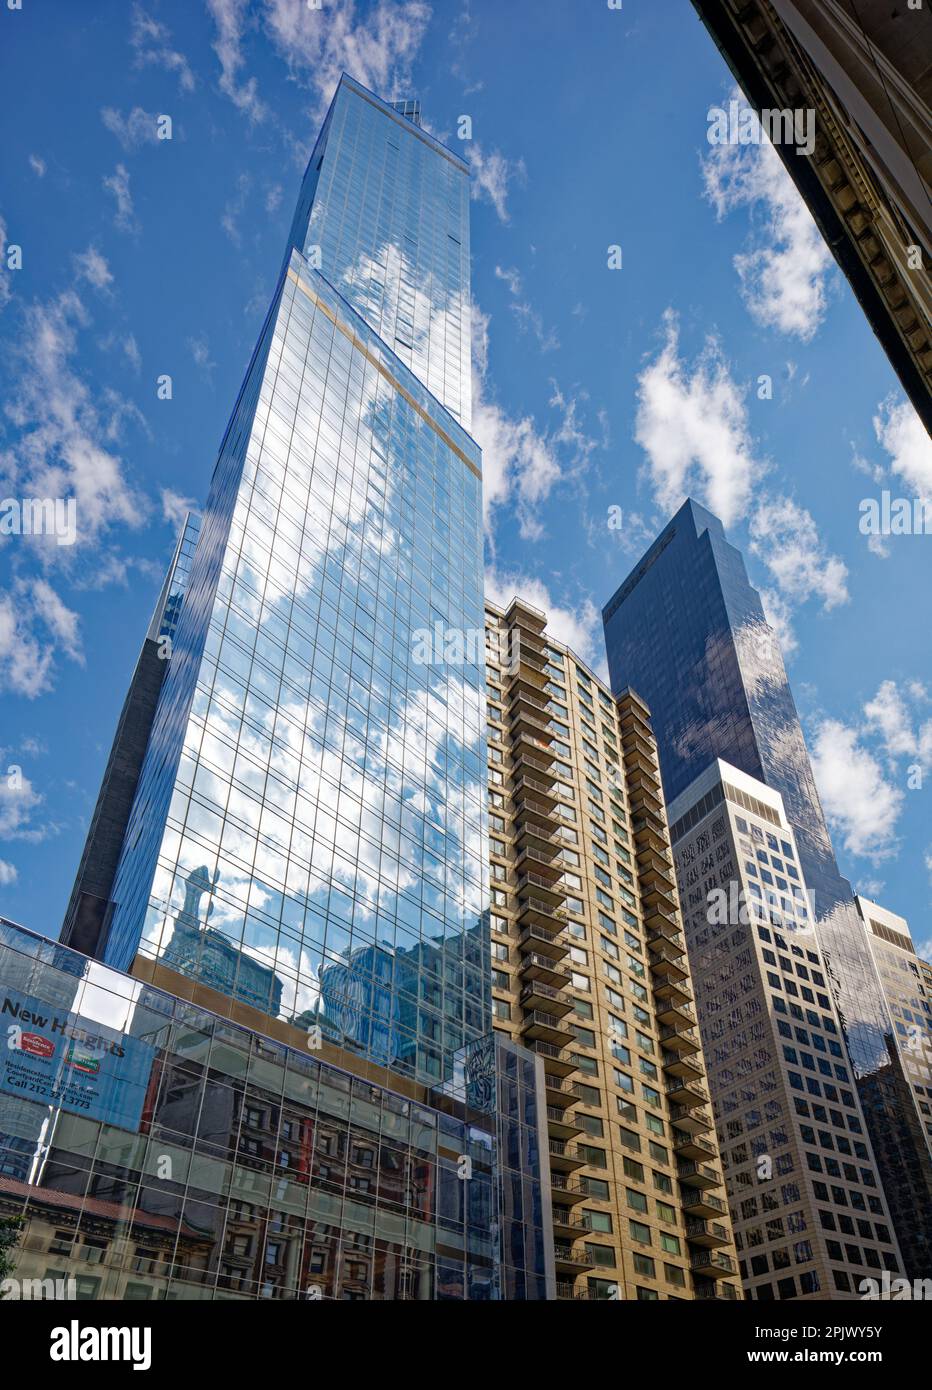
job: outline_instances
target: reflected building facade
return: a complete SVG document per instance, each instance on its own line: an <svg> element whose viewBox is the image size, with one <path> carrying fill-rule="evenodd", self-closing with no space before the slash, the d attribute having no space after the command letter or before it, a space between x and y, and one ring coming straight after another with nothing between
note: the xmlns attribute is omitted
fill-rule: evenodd
<svg viewBox="0 0 932 1390"><path fill-rule="evenodd" d="M38 1049L33 1031L18 1050L5 1049L0 1070L0 1215L23 1218L14 1257L17 1279L72 1280L78 1300L477 1301L546 1298L546 1281L538 1274L545 1209L534 1174L539 1166L539 1098L534 1060L502 1038L465 1050L453 1082L441 1089L403 1086L387 1072L352 1073L308 1052L301 1029L269 1020L265 1032L252 1030L0 919L0 1000L7 1015L27 1004L46 1042ZM101 1094L94 1066L109 1067L110 1092ZM77 1057L68 1039L92 1039Z"/></svg>
<svg viewBox="0 0 932 1390"><path fill-rule="evenodd" d="M418 635L436 630L483 633L481 454L470 434L469 171L463 160L422 129L418 102L387 103L343 75L308 164L276 289L219 451L172 643L94 953L108 968L247 1029L251 1046L276 1038L351 1078L350 1121L370 1083L425 1106L442 1135L448 1113L481 1116L491 1175L500 1148L517 1167L481 1215L485 1236L442 1233L441 1214L454 1197L441 1180L425 1191L437 1260L432 1278L385 1297L547 1297L554 1283L549 1208L541 1193L542 1073L531 1054L492 1035L489 936L483 644L467 646L466 660L424 662ZM391 1213L366 1219L377 1234L398 1227ZM407 1158L396 1179L407 1190Z"/></svg>
<svg viewBox="0 0 932 1390"><path fill-rule="evenodd" d="M896 1048L893 1024L867 940L860 924L851 886L838 869L779 645L749 578L740 551L728 542L721 521L693 500L687 500L604 608L603 617L612 690L617 693L631 684L651 707L666 797L673 802L714 759L721 759L778 792L794 834L803 878L813 896L819 937L906 1271L910 1277L928 1277L932 1269L932 1220L924 1175L928 1156Z"/></svg>
<svg viewBox="0 0 932 1390"><path fill-rule="evenodd" d="M456 1053L489 1032L489 957L478 936L488 882L485 858L483 671L481 662L429 666L416 660L419 629L483 630L480 451L463 427L469 401L468 168L413 121L344 77L309 162L279 285L215 468L189 588L115 880L105 960L127 970L137 958L184 973L267 1013L289 1018L320 1012L325 979L331 1034L341 1021L343 1046L433 1084L450 1077ZM388 1059L383 1021L387 997L410 997L417 1007L397 1010ZM202 886L197 929L184 903L195 870Z"/></svg>

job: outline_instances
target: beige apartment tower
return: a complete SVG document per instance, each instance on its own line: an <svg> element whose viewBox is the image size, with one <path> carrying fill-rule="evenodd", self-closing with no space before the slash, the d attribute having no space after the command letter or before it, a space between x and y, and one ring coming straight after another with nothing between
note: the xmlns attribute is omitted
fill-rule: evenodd
<svg viewBox="0 0 932 1390"><path fill-rule="evenodd" d="M616 700L588 667L547 632L547 616L517 598L505 611L487 603L492 964L494 1025L540 1055L545 1073L557 1292L560 1299L738 1299L742 1294L695 1013L655 746L647 706L630 690Z"/></svg>
<svg viewBox="0 0 932 1390"><path fill-rule="evenodd" d="M670 826L708 1078L746 1296L757 1301L797 1299L845 1300L863 1297L862 1282L885 1271L902 1274L901 1258L878 1172L817 933L814 905L803 876L794 836L779 793L724 761L716 760L669 806Z"/></svg>

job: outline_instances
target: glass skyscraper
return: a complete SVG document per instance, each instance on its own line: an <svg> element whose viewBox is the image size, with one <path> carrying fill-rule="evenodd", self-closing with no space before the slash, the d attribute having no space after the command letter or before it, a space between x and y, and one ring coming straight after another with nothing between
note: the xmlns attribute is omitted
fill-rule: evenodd
<svg viewBox="0 0 932 1390"><path fill-rule="evenodd" d="M486 902L483 670L481 664L418 664L419 630L483 631L480 453L464 427L469 418L468 168L413 121L344 77L309 162L278 288L214 471L186 599L115 882L106 961L127 970L137 956L158 962L272 1015L320 1024L334 1042L433 1085L450 1079L456 1054L490 1030Z"/></svg>
<svg viewBox="0 0 932 1390"><path fill-rule="evenodd" d="M932 1214L929 1210L928 1153L896 1048L893 1025L854 904L851 886L838 869L779 645L738 550L727 541L721 521L692 499L686 501L602 610L612 688L616 693L629 686L637 690L651 708L667 800L676 799L715 759L722 759L778 792L796 840L803 877L813 894L819 939L827 963L851 1061L907 1272L915 1278L932 1274Z"/></svg>
<svg viewBox="0 0 932 1390"><path fill-rule="evenodd" d="M74 979L69 1016L84 1037L83 1000L112 994L122 1054L150 1057L145 1105L111 1114L101 1105L94 1133L63 1117L64 1144L46 1184L16 1170L27 1212L47 1222L67 1201L44 1190L76 1166L80 1194L103 1193L114 1176L92 1156L120 1149L120 1202L111 1250L116 1271L125 1257L124 1230L158 1212L173 1257L158 1262L157 1297L306 1297L309 1284L333 1298L547 1298L554 1282L542 1066L527 1050L492 1034L480 450L470 435L469 166L421 128L418 102L385 103L344 74L310 158L275 292L219 452L183 592L171 607L171 642L153 716L133 730L145 753L126 773L134 788L88 960L11 926L0 944L0 980L24 975L27 994L47 1010ZM196 1199L213 1217L187 1211L188 1178L168 1196L147 1195L146 1143L166 1124L187 1168L214 1159L246 1164L252 1178L218 1167ZM38 1150L45 1115L27 1105L16 1121L15 1163ZM425 657L424 633L460 634L461 661ZM69 1111L71 1055L45 1083L55 1112ZM274 1279L261 1278L262 1247L272 1229ZM116 1273L95 1297L123 1297ZM144 1037L146 1055L124 1042L126 1033ZM252 1054L265 1081L251 1090ZM298 1205L286 1211L277 1198L286 1188Z"/></svg>

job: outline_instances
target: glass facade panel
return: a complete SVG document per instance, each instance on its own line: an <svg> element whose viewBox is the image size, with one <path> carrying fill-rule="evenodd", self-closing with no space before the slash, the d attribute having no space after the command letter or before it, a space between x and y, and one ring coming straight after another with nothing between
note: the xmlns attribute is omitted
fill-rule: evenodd
<svg viewBox="0 0 932 1390"><path fill-rule="evenodd" d="M0 1192L5 1209L26 1217L14 1262L18 1279L71 1278L81 1299L221 1299L462 1300L546 1297L536 1078L532 1059L504 1040L487 1039L458 1058L456 1079L439 1090L407 1095L340 1070L300 1050L219 1017L0 919L0 1005L20 1037L8 1038L0 1078Z"/></svg>
<svg viewBox="0 0 932 1390"><path fill-rule="evenodd" d="M137 956L157 962L270 1015L322 1030L328 1041L432 1085L451 1079L455 1055L490 1030L486 852L483 642L467 644L465 661L425 662L417 644L421 632L483 633L480 454L453 413L453 383L468 398L468 317L450 329L451 303L467 294L468 188L466 167L412 122L344 78L309 166L287 263L215 468L189 586L117 873L106 961L127 970ZM399 354L394 333L408 272L417 284L413 314L424 329L422 350Z"/></svg>

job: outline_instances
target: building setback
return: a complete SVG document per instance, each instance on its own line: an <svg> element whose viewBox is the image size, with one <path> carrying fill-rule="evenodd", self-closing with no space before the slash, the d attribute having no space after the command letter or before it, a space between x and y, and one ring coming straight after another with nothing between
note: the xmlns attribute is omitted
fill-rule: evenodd
<svg viewBox="0 0 932 1390"><path fill-rule="evenodd" d="M861 1298L860 1281L886 1270L897 1277L901 1264L818 939L793 832L778 792L718 759L670 804L671 831L699 1020L745 1290L753 1300Z"/></svg>
<svg viewBox="0 0 932 1390"><path fill-rule="evenodd" d="M679 1299L740 1297L736 1259L696 1022L650 715L638 696L628 690L615 699L590 669L547 632L547 616L517 597L506 610L486 604L488 711L493 1012L496 1028L536 1052L544 1064L558 1297L567 1298Z"/></svg>

